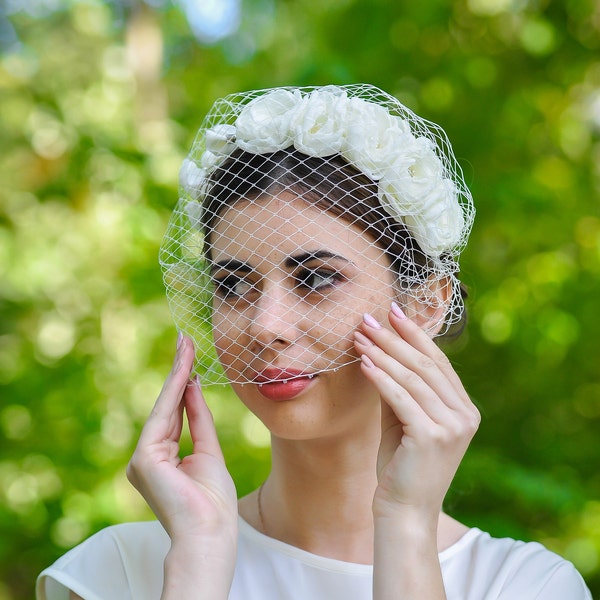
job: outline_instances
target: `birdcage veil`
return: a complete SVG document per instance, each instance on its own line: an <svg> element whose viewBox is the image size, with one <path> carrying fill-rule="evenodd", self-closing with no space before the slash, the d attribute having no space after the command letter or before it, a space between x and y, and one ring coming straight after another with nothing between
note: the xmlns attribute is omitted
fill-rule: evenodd
<svg viewBox="0 0 600 600"><path fill-rule="evenodd" d="M282 265L271 263L270 243L293 244L296 233L303 235L304 251L307 239L321 244L332 237L331 231L312 220L317 211L325 211L356 231L360 231L386 255L398 303L413 310L439 305L434 282L443 282L451 291L436 322L428 324L431 335L443 335L462 318L464 309L457 277L459 255L466 243L474 216L473 201L444 130L435 124L417 116L394 97L371 85L278 88L233 94L217 100L205 118L180 173L180 197L167 228L159 256L171 311L177 328L192 338L196 348L195 370L205 384L253 381L248 365L261 359L262 342L252 338L250 323L260 312L266 283L279 277ZM289 273L298 285L288 287L284 317L287 322L310 318L316 323L313 346L322 349L318 357L301 345L291 354L296 368L309 372L337 369L358 359L349 340L363 313L340 315L340 305L363 309L354 286L331 286L336 270L331 262L318 255ZM367 295L376 306L381 297L382 281L366 278L360 297ZM240 266L239 255L250 235L260 255ZM294 217L283 221L282 203L269 202L273 197L293 199ZM214 263L214 248L235 261L235 266ZM254 208L244 211L229 210L251 203ZM239 334L242 320L246 326L244 343ZM228 356L226 373L218 359Z"/></svg>

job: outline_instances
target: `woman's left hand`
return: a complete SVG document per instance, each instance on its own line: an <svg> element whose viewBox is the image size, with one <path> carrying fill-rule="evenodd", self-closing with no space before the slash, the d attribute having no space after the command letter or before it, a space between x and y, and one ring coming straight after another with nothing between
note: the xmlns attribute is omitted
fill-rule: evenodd
<svg viewBox="0 0 600 600"><path fill-rule="evenodd" d="M408 319L395 305L388 315L392 330L382 327L367 314L355 335L355 346L362 360L362 372L378 389L382 402L382 436L377 463L378 485L374 500L375 516L393 516L400 511L437 520L445 496L467 448L479 425L481 415L470 399L447 357L419 326Z"/></svg>

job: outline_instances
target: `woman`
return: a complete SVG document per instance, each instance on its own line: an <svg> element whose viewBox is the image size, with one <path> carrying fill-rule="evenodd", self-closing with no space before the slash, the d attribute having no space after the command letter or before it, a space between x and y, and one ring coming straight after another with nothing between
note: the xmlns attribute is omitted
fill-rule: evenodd
<svg viewBox="0 0 600 600"><path fill-rule="evenodd" d="M572 565L537 544L495 538L455 521L441 510L444 497L479 422L479 414L447 359L432 339L460 331L464 313L456 261L474 218L471 198L443 132L410 112L394 98L371 86L329 86L321 88L283 88L230 96L214 104L182 169L182 195L163 244L161 259L170 302L180 331L175 362L143 431L127 472L158 518L158 522L121 525L104 530L68 553L39 577L38 598L70 598L257 599L508 599L527 598L576 600L592 597ZM243 403L267 425L272 437L272 471L262 487L238 501L199 382L203 385L228 381ZM193 442L193 453L180 460L177 447L186 412Z"/></svg>

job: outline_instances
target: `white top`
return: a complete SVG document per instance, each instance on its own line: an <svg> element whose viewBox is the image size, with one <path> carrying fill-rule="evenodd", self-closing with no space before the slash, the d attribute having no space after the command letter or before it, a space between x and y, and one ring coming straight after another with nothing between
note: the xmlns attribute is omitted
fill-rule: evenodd
<svg viewBox="0 0 600 600"><path fill-rule="evenodd" d="M592 600L591 594L573 565L537 543L526 543L509 539L497 539L475 528L470 530L458 541L439 555L448 600ZM164 558L171 544L168 536L158 521L117 525L104 529L70 551L41 573L37 583L37 600L68 600L69 588L86 600L151 600L161 598ZM240 518L238 558L229 600L372 600L372 566L345 562L312 554L261 534Z"/></svg>

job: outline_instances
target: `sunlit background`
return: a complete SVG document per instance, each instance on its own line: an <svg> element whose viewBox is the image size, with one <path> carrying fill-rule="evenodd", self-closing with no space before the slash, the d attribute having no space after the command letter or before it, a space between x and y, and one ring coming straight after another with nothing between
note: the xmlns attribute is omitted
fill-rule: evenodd
<svg viewBox="0 0 600 600"><path fill-rule="evenodd" d="M600 308L600 6L596 0L181 0L5 0L0 6L0 386L0 600L32 599L35 574L70 547L106 524L152 517L124 477L124 467L171 362L176 339L163 294L156 256L171 206L176 202L178 167L213 99L234 91L279 85L369 82L388 90L422 115L443 125L452 140L479 209L462 275L472 294L467 334L448 352L483 414L483 424L449 494L447 508L452 515L495 534L539 540L574 562L600 597ZM210 395L227 459L241 495L256 486L268 472L268 440L263 427L224 390Z"/></svg>

